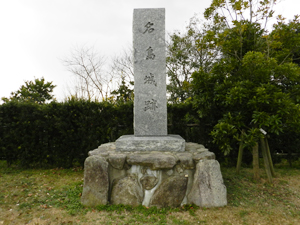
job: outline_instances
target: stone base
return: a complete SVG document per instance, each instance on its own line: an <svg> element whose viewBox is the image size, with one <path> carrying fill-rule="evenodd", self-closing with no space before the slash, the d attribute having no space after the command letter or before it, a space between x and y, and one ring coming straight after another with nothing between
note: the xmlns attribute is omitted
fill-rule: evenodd
<svg viewBox="0 0 300 225"><path fill-rule="evenodd" d="M106 204L120 204L136 206L140 205L162 207L176 207L186 204L193 204L203 207L219 207L227 205L226 187L224 185L219 163L215 159L215 155L203 146L195 143L186 143L184 152L175 151L169 152L164 152L154 151L150 152L132 151L116 151L116 143L108 143L100 146L96 149L89 152L89 157L85 160L84 177L84 183L81 201L83 205L90 206L94 206Z"/></svg>
<svg viewBox="0 0 300 225"><path fill-rule="evenodd" d="M177 135L155 136L145 136L141 137L132 135L124 135L117 139L115 143L116 147L116 151L128 151L126 152L133 151L161 151L166 152L170 151L171 152L175 151L176 152L183 152L185 149L185 141L181 136Z"/></svg>

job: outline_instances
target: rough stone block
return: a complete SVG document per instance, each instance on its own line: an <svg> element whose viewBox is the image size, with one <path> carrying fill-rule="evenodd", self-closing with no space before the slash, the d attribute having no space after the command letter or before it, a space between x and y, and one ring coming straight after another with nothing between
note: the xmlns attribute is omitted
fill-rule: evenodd
<svg viewBox="0 0 300 225"><path fill-rule="evenodd" d="M123 169L126 157L126 155L124 154L110 154L108 160L111 166L115 168L115 169L119 169L119 170Z"/></svg>
<svg viewBox="0 0 300 225"><path fill-rule="evenodd" d="M202 160L211 159L215 159L215 154L212 152L206 151L204 152L195 152L193 155L193 160L198 163L198 161Z"/></svg>
<svg viewBox="0 0 300 225"><path fill-rule="evenodd" d="M188 179L188 178L181 176L171 176L162 182L158 188L156 189L150 202L150 206L155 206L160 208L163 207L179 207L185 196L187 187Z"/></svg>
<svg viewBox="0 0 300 225"><path fill-rule="evenodd" d="M183 152L185 153L177 153L176 156L177 157L179 162L183 169L194 169L194 163L193 158L191 153Z"/></svg>
<svg viewBox="0 0 300 225"><path fill-rule="evenodd" d="M135 206L141 205L144 195L143 191L139 184L137 180L137 178L134 174L130 174L132 175L123 178L117 181L113 184L111 198L111 203L114 204L121 204Z"/></svg>
<svg viewBox="0 0 300 225"><path fill-rule="evenodd" d="M145 174L142 178L141 176L140 182L142 186L145 190L150 190L156 186L158 182L158 178L153 175L151 175Z"/></svg>
<svg viewBox="0 0 300 225"><path fill-rule="evenodd" d="M94 155L96 156L91 156L86 159L84 165L84 183L82 195L81 199L81 203L86 206L91 206L93 207L99 205L103 205L107 204L108 200L109 181L108 168L108 164L106 160L102 156Z"/></svg>
<svg viewBox="0 0 300 225"><path fill-rule="evenodd" d="M163 169L167 169L174 168L172 167L176 164L176 160L174 156L170 154L155 153L154 151L154 153L140 154L132 154L127 156L127 160L128 164L133 165L138 165L142 166L149 167L154 170Z"/></svg>
<svg viewBox="0 0 300 225"><path fill-rule="evenodd" d="M88 152L89 157L90 156L95 155L100 155L104 157L108 155L109 155L110 152L114 152L116 148L115 143L116 142L109 142L111 143L106 143L101 145L96 149Z"/></svg>
<svg viewBox="0 0 300 225"><path fill-rule="evenodd" d="M190 142L186 142L185 146L185 150L191 152L201 152L208 151L208 149L206 149L203 145L196 143Z"/></svg>
<svg viewBox="0 0 300 225"><path fill-rule="evenodd" d="M196 171L194 177L194 181L190 192L188 195L188 204L193 204L197 205L201 207L219 207L227 205L227 193L225 185L224 185L219 163L215 160L204 160L199 162L196 166Z"/></svg>

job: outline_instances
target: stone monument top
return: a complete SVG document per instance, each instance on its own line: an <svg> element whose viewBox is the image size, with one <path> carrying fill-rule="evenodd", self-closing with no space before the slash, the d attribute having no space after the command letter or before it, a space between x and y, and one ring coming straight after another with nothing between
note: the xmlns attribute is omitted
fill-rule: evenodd
<svg viewBox="0 0 300 225"><path fill-rule="evenodd" d="M134 100L134 135L125 135L119 138L116 142L116 149L120 151L141 151L184 151L185 141L178 135L168 135L167 130L167 109L166 86L166 81L165 26L165 9L161 8L155 8L151 9L134 9L133 18L133 39L134 61L134 91L135 95Z"/></svg>

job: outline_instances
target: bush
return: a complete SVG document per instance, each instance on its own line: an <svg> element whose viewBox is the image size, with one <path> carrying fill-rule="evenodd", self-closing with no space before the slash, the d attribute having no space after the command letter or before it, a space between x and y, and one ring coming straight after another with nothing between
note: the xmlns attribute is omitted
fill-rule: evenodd
<svg viewBox="0 0 300 225"><path fill-rule="evenodd" d="M94 102L83 100L76 100L72 99L62 103L55 102L40 105L36 103L11 101L4 104L0 105L0 158L5 159L9 165L13 164L18 164L24 167L62 167L66 168L74 166L82 166L89 151L94 149L103 143L114 141L122 135L129 134L133 134L133 102L124 103ZM215 153L218 160L230 166L235 165L238 151L238 145L233 149L229 155L225 157L212 141L210 133L214 125L212 121L198 118L196 110L190 104L168 104L168 134L180 134L187 142L194 142L202 144L211 151ZM298 153L300 144L297 138L298 134L281 134L281 135L271 136L269 140L271 150L273 155L279 150L289 153ZM252 163L252 157L250 152L246 151L244 162L248 163Z"/></svg>
<svg viewBox="0 0 300 225"><path fill-rule="evenodd" d="M82 100L71 100L63 103L53 102L49 104L40 105L36 103L11 101L0 106L0 135L1 139L0 149L2 158L6 159L8 164L17 163L24 167L33 166L70 167L78 164L82 166L88 152L103 143L114 141L120 135L132 133L132 103L128 103L120 105L116 105L106 102L99 103Z"/></svg>

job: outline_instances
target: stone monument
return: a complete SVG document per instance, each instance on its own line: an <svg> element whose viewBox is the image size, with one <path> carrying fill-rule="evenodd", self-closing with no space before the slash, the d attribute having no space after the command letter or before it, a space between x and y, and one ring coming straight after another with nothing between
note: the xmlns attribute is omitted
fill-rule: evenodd
<svg viewBox="0 0 300 225"><path fill-rule="evenodd" d="M165 35L165 9L154 9L150 10L146 9L135 9L133 17L133 39L134 61L134 91L135 95L134 102L134 132L135 136L163 136L167 135L167 110L166 87L166 76Z"/></svg>
<svg viewBox="0 0 300 225"><path fill-rule="evenodd" d="M134 91L135 95L134 102L134 135L126 135L119 138L116 142L116 151L184 151L185 141L178 135L167 135L167 110L166 87L166 81L165 26L165 9L159 8L157 9L135 9L133 16L133 39L134 61Z"/></svg>
<svg viewBox="0 0 300 225"><path fill-rule="evenodd" d="M103 144L96 149L89 152L89 157L85 160L84 169L84 183L81 201L84 206L95 206L103 204L122 204L136 206L141 205L163 207L177 207L184 204L194 204L204 207L218 207L227 205L226 188L224 184L219 163L215 159L215 155L202 145L194 143L185 143L185 140L178 135L167 135L166 69L165 54L165 9L134 9L133 24L134 70L135 83L134 116L134 135L123 135L114 143Z"/></svg>

